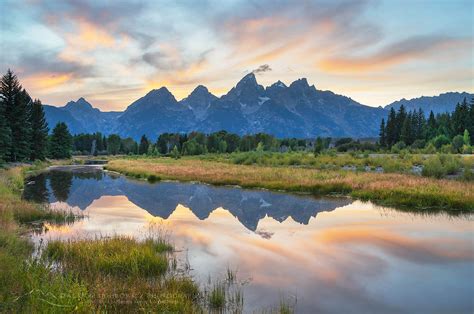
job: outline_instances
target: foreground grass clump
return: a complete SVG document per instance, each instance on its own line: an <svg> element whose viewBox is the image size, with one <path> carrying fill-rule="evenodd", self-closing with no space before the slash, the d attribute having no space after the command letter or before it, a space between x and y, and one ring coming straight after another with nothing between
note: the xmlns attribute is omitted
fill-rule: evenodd
<svg viewBox="0 0 474 314"><path fill-rule="evenodd" d="M130 237L113 237L100 240L87 240L63 242L59 241L50 242L43 254L48 258L60 262L64 270L80 274L86 274L89 276L99 274L121 276L136 276L147 277L163 275L167 271L168 265L167 257L163 253L172 250L171 246L165 244L161 241L149 239L143 242L138 242Z"/></svg>
<svg viewBox="0 0 474 314"><path fill-rule="evenodd" d="M274 167L251 165L237 165L224 162L203 160L192 158L184 158L177 160L166 158L130 160L110 160L107 169L126 174L135 173L146 175L154 174L163 179L167 179L187 181L199 181L219 185L237 185L248 188L263 188L296 192L304 192L316 195L328 195L337 194L348 195L364 200L370 200L383 205L399 207L407 207L413 210L449 210L453 212L474 210L474 184L470 182L447 180L440 180L405 174L389 173L358 172L335 170L323 170L307 168L299 168L283 166Z"/></svg>
<svg viewBox="0 0 474 314"><path fill-rule="evenodd" d="M139 241L129 237L116 236L111 238L91 239L76 240L67 242L55 241L49 243L43 253L44 260L58 264L62 273L78 277L87 288L95 309L100 311L125 312L134 311L138 308L145 312L153 311L170 312L192 312L199 311L199 288L190 277L178 276L170 272L167 253L173 249L168 243L160 239L149 238L143 241Z"/></svg>

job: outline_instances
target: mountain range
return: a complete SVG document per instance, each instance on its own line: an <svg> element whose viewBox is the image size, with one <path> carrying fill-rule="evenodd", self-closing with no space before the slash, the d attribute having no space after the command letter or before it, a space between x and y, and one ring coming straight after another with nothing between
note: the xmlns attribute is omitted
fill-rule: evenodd
<svg viewBox="0 0 474 314"><path fill-rule="evenodd" d="M225 96L217 97L209 92L207 88L201 85L195 88L189 96L178 102L166 87L152 90L131 104L122 112L103 112L93 106L83 98L68 103L63 107L44 105L46 119L51 129L57 122L66 122L72 134L100 132L106 135L116 133L123 137L138 139L144 134L154 140L159 134L167 132L185 132L198 131L208 133L223 130L241 135L261 132L268 133L280 138L284 137L313 138L317 136L343 137L348 136L357 138L377 136L381 119L387 116L390 107L398 108L402 103L410 110L421 107L427 114L431 109L436 113L454 110L455 105L465 97L471 99L474 95L466 93L447 93L432 97L423 97L410 100L403 99L383 107L370 107L357 102L348 97L328 91L318 90L314 85L310 86L305 78L296 80L288 86L279 81L267 87L258 84L254 73L245 75Z"/></svg>

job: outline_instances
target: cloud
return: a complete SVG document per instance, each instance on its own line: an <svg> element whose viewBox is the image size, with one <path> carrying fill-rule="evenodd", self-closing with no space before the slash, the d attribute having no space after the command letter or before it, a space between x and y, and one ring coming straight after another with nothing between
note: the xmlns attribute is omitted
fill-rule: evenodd
<svg viewBox="0 0 474 314"><path fill-rule="evenodd" d="M18 69L23 73L27 75L42 73L66 74L77 77L85 77L93 75L94 71L92 66L83 64L77 61L63 59L55 53L50 51L46 51L44 52L38 52L32 53L26 52L19 55L16 64Z"/></svg>
<svg viewBox="0 0 474 314"><path fill-rule="evenodd" d="M258 68L253 70L252 73L257 74L262 74L266 72L272 71L271 67L267 64L263 64L265 65L260 65Z"/></svg>
<svg viewBox="0 0 474 314"><path fill-rule="evenodd" d="M371 54L365 54L357 56L352 56L332 57L321 60L317 65L323 70L329 72L364 72L376 70L382 70L389 67L414 60L424 59L429 56L443 51L444 49L465 46L466 40L443 36L414 36L386 46Z"/></svg>

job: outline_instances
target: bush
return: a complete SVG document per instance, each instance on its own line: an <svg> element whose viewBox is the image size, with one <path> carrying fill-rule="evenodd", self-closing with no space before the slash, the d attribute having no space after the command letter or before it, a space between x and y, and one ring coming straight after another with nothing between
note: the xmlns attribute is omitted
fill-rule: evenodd
<svg viewBox="0 0 474 314"><path fill-rule="evenodd" d="M472 146L468 145L464 145L462 151L463 154L473 154L473 151Z"/></svg>
<svg viewBox="0 0 474 314"><path fill-rule="evenodd" d="M450 144L450 140L444 135L440 135L436 137L432 140L433 145L438 149L439 149L444 145Z"/></svg>
<svg viewBox="0 0 474 314"><path fill-rule="evenodd" d="M439 156L439 158L447 174L455 174L461 171L462 165L461 161L456 156L450 155L444 155L444 154Z"/></svg>
<svg viewBox="0 0 474 314"><path fill-rule="evenodd" d="M456 153L460 153L464 144L464 141L463 136L459 135L457 135L453 138L452 143L453 149Z"/></svg>
<svg viewBox="0 0 474 314"><path fill-rule="evenodd" d="M428 177L443 178L446 174L446 172L438 156L436 156L429 158L425 163L422 171L422 175Z"/></svg>
<svg viewBox="0 0 474 314"><path fill-rule="evenodd" d="M429 177L442 178L449 174L456 174L460 172L463 166L459 158L455 156L442 154L443 155L434 156L430 158L425 162L424 167L422 171L422 175Z"/></svg>
<svg viewBox="0 0 474 314"><path fill-rule="evenodd" d="M425 148L423 151L424 153L428 154L432 154L436 153L436 148L433 143L429 143Z"/></svg>
<svg viewBox="0 0 474 314"><path fill-rule="evenodd" d="M393 153L399 153L401 150L406 148L406 144L402 141L400 141L398 142L392 146L391 151Z"/></svg>
<svg viewBox="0 0 474 314"><path fill-rule="evenodd" d="M415 140L413 144L411 146L412 149L421 149L425 147L426 143L426 141L425 140L417 139L419 140Z"/></svg>
<svg viewBox="0 0 474 314"><path fill-rule="evenodd" d="M440 149L440 152L444 154L448 154L453 153L455 152L452 145L450 144L445 144L447 145L443 145Z"/></svg>

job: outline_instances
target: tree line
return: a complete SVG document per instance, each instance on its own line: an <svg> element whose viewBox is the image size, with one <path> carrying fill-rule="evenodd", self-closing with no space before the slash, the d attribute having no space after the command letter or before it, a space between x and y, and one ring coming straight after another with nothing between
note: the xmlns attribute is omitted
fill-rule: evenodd
<svg viewBox="0 0 474 314"><path fill-rule="evenodd" d="M73 136L73 149L75 154L114 155L118 154L159 156L157 155L171 155L175 156L188 155L197 155L209 153L230 153L238 151L252 151L258 148L267 151L305 150L311 145L310 141L294 138L278 139L271 135L263 133L241 136L223 130L208 134L199 132L183 133L163 133L154 141L143 134L138 143L129 137L123 138L116 134L112 134L105 138L101 133L87 134L79 134Z"/></svg>
<svg viewBox="0 0 474 314"><path fill-rule="evenodd" d="M474 98L469 105L466 99L456 105L454 112L450 113L435 114L431 111L427 120L422 109L407 112L402 104L397 112L392 107L389 113L387 120L382 119L380 127L379 143L382 148L389 149L393 148L397 149L401 149L409 147L415 149L421 149L429 147L433 150L442 150L446 152L461 153L472 153L472 145L474 145L474 138L470 138L474 132Z"/></svg>
<svg viewBox="0 0 474 314"><path fill-rule="evenodd" d="M14 162L43 160L47 157L56 158L68 158L71 154L72 137L69 132L65 123L58 123L53 130L51 136L48 135L49 129L45 117L42 104L39 99L32 99L28 93L21 85L16 75L9 69L5 75L3 75L0 81L0 161Z"/></svg>

